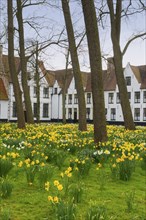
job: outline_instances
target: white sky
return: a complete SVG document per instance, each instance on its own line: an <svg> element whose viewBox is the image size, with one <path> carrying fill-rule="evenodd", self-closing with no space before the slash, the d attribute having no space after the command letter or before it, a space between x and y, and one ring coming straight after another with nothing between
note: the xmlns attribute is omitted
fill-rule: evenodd
<svg viewBox="0 0 146 220"><path fill-rule="evenodd" d="M57 33L60 33L64 26L64 20L63 16L62 11L54 8L50 8L39 6L40 7L26 8L24 11L24 17L33 16L42 16L45 18L35 19L35 21L38 25L41 38L37 37L34 38L35 35L31 28L25 25L25 37L28 41L28 39L32 39L40 41L46 40L50 36ZM145 13L136 15L131 17L127 19L124 18L122 22L121 35L121 44L122 48L130 37L134 34L146 31L146 11ZM123 63L124 67L129 61L133 65L137 66L138 65L146 65L146 40L138 39L132 42L124 56ZM62 54L66 51L63 49L61 49L56 46L50 46L41 57L44 61L46 68L51 69L60 69L65 68L65 56ZM112 46L110 36L110 29L108 19L105 24L105 28L103 29L99 27L100 40L101 44L101 48L102 52L108 56L112 56ZM77 1L73 1L70 6L73 17L73 22L75 22L75 30L81 33L84 28L83 16L82 15L82 10L79 4L76 4ZM90 71L89 68L88 55L87 51L86 42L81 46L80 53L80 65L82 70ZM2 22L5 18L7 14L1 13L1 20ZM59 4L61 0L52 0L49 2ZM103 69L107 68L105 62L103 62ZM0 5L3 2L0 0ZM146 3L146 0L142 1ZM81 52L82 50L87 52Z"/></svg>

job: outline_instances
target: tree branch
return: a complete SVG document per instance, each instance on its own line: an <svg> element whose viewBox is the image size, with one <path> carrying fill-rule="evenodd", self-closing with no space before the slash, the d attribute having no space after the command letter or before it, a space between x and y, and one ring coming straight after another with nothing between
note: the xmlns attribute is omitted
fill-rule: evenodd
<svg viewBox="0 0 146 220"><path fill-rule="evenodd" d="M126 53L127 49L131 42L138 38L139 38L146 35L146 32L138 35L136 35L127 42L123 50L122 55L123 57L125 53Z"/></svg>

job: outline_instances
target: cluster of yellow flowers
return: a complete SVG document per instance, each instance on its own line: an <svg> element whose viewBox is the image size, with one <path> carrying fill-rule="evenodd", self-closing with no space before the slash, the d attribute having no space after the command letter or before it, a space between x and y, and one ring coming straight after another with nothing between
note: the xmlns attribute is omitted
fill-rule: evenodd
<svg viewBox="0 0 146 220"><path fill-rule="evenodd" d="M19 157L20 156L19 153L15 152L7 152L6 154L2 155L0 155L0 159L4 159L13 158L14 159Z"/></svg>
<svg viewBox="0 0 146 220"><path fill-rule="evenodd" d="M56 186L59 191L62 191L63 189L62 183L61 185L58 180L55 180L54 182L54 186Z"/></svg>
<svg viewBox="0 0 146 220"><path fill-rule="evenodd" d="M29 157L27 160L26 158L23 162L22 159L20 162L19 160L18 167L20 168L24 165L28 168L35 165L38 165L42 167L46 166L46 163L42 162L41 163L38 159L34 160L31 160Z"/></svg>
<svg viewBox="0 0 146 220"><path fill-rule="evenodd" d="M50 185L51 184L47 181L45 184L45 190L48 191L49 191Z"/></svg>
<svg viewBox="0 0 146 220"><path fill-rule="evenodd" d="M48 196L48 201L51 201L53 203L58 203L59 202L59 198L56 196L52 197L54 196Z"/></svg>
<svg viewBox="0 0 146 220"><path fill-rule="evenodd" d="M63 186L58 180L54 180L53 185L59 190L57 191L62 191L63 190ZM48 197L48 201L51 201L53 203L58 203L59 201L59 200L58 196L53 196L49 195ZM46 182L45 185L45 190L48 191L49 191L50 187L50 182Z"/></svg>
<svg viewBox="0 0 146 220"><path fill-rule="evenodd" d="M72 168L70 167L68 167L63 174L63 172L60 173L62 174L60 174L63 179L64 176L71 177L72 177L72 173L70 172L72 172Z"/></svg>

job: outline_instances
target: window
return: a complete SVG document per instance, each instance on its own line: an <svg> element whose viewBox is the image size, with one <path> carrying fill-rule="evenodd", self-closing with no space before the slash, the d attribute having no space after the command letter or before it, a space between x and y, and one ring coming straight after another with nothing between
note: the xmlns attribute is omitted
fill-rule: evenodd
<svg viewBox="0 0 146 220"><path fill-rule="evenodd" d="M134 120L136 121L140 121L140 108L135 108L134 111Z"/></svg>
<svg viewBox="0 0 146 220"><path fill-rule="evenodd" d="M37 117L37 103L33 103L33 113L34 117Z"/></svg>
<svg viewBox="0 0 146 220"><path fill-rule="evenodd" d="M49 96L49 89L44 87L43 90L43 96L44 98L48 98Z"/></svg>
<svg viewBox="0 0 146 220"><path fill-rule="evenodd" d="M91 104L91 93L87 93L87 104Z"/></svg>
<svg viewBox="0 0 146 220"><path fill-rule="evenodd" d="M127 77L125 78L126 82L126 85L129 86L131 85L131 77Z"/></svg>
<svg viewBox="0 0 146 220"><path fill-rule="evenodd" d="M43 105L43 116L44 118L48 117L49 108L49 104L45 103Z"/></svg>
<svg viewBox="0 0 146 220"><path fill-rule="evenodd" d="M143 121L146 121L146 108L144 108L143 111Z"/></svg>
<svg viewBox="0 0 146 220"><path fill-rule="evenodd" d="M120 103L120 95L121 94L117 93L116 102L119 103Z"/></svg>
<svg viewBox="0 0 146 220"><path fill-rule="evenodd" d="M69 94L68 99L68 104L72 104L72 96L73 95Z"/></svg>
<svg viewBox="0 0 146 220"><path fill-rule="evenodd" d="M68 110L68 119L72 119L72 109L70 107Z"/></svg>
<svg viewBox="0 0 146 220"><path fill-rule="evenodd" d="M76 93L74 96L74 104L78 104L78 98Z"/></svg>
<svg viewBox="0 0 146 220"><path fill-rule="evenodd" d="M143 94L143 103L146 103L146 91L144 91Z"/></svg>
<svg viewBox="0 0 146 220"><path fill-rule="evenodd" d="M116 120L116 109L115 108L111 108L111 120Z"/></svg>
<svg viewBox="0 0 146 220"><path fill-rule="evenodd" d="M131 92L128 92L128 96L130 102L131 99Z"/></svg>
<svg viewBox="0 0 146 220"><path fill-rule="evenodd" d="M57 88L54 88L54 94L57 94Z"/></svg>
<svg viewBox="0 0 146 220"><path fill-rule="evenodd" d="M13 111L12 115L13 117L17 117L16 102L13 102Z"/></svg>
<svg viewBox="0 0 146 220"><path fill-rule="evenodd" d="M140 92L135 92L135 98L134 99L135 103L140 103Z"/></svg>
<svg viewBox="0 0 146 220"><path fill-rule="evenodd" d="M33 96L36 97L37 93L37 87L33 87Z"/></svg>
<svg viewBox="0 0 146 220"><path fill-rule="evenodd" d="M114 104L113 103L114 94L113 93L109 93L108 99L108 103L110 104Z"/></svg>
<svg viewBox="0 0 146 220"><path fill-rule="evenodd" d="M86 118L89 119L90 119L90 108L87 108L86 111Z"/></svg>
<svg viewBox="0 0 146 220"><path fill-rule="evenodd" d="M27 80L31 80L31 76L32 78L31 73L31 72L27 72Z"/></svg>

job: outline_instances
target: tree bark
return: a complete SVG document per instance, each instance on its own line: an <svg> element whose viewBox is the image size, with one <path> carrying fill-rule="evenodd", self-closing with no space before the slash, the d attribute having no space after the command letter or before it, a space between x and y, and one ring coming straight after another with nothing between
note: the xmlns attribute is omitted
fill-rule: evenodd
<svg viewBox="0 0 146 220"><path fill-rule="evenodd" d="M122 110L124 119L125 128L130 130L134 130L135 128L131 109L130 105L127 91L127 87L125 81L123 72L122 61L123 58L120 46L120 36L121 28L120 30L121 24L121 18L122 6L122 2L121 0L117 0L116 5L116 13L114 13L114 8L113 1L109 0L107 0L107 2L110 14L111 30L111 37L113 45L114 59L115 70L117 82L119 90L120 97Z"/></svg>
<svg viewBox="0 0 146 220"><path fill-rule="evenodd" d="M69 7L68 2L67 0L62 0L62 5L63 11L66 27L68 38L69 44L69 48L71 56L72 63L76 89L77 90L78 98L79 117L79 130L83 131L87 130L86 117L86 108L84 91L83 86L82 78L80 70L79 62L78 58L77 51L74 34L73 27L71 19L70 11Z"/></svg>
<svg viewBox="0 0 146 220"><path fill-rule="evenodd" d="M13 0L7 0L7 5L8 23L8 57L10 73L12 78L14 93L16 104L17 114L18 124L18 128L25 128L25 121L23 108L22 99L22 93L20 87L16 70L14 56L14 34L13 17Z"/></svg>
<svg viewBox="0 0 146 220"><path fill-rule="evenodd" d="M65 107L66 101L65 96L66 98L67 81L67 74L69 62L69 47L67 50L67 54L65 55L66 59L65 71L65 75L63 77L63 81L62 96L62 109L63 123L64 125L66 122L66 111Z"/></svg>
<svg viewBox="0 0 146 220"><path fill-rule="evenodd" d="M38 61L39 63L38 58L38 43L37 41L36 48L36 60L35 65L36 71L35 75L36 87L36 91L37 105L37 116L36 114L37 124L40 120L40 76L38 68Z"/></svg>
<svg viewBox="0 0 146 220"><path fill-rule="evenodd" d="M21 68L22 80L22 84L24 95L25 104L26 112L27 123L33 124L34 122L32 110L32 108L30 96L29 89L27 81L27 69L26 65L27 63L25 55L24 40L24 30L23 25L22 8L22 2L21 0L17 0L17 15L19 34L19 40L20 52Z"/></svg>
<svg viewBox="0 0 146 220"><path fill-rule="evenodd" d="M101 54L98 29L96 18L96 15L95 8L93 0L87 1L89 0L82 0L82 5L85 23L86 29L87 39L88 43L89 55L91 71L91 82L93 101L93 113L94 133L94 139L95 143L103 142L107 140L106 122L105 113L104 95L103 84L102 73Z"/></svg>

